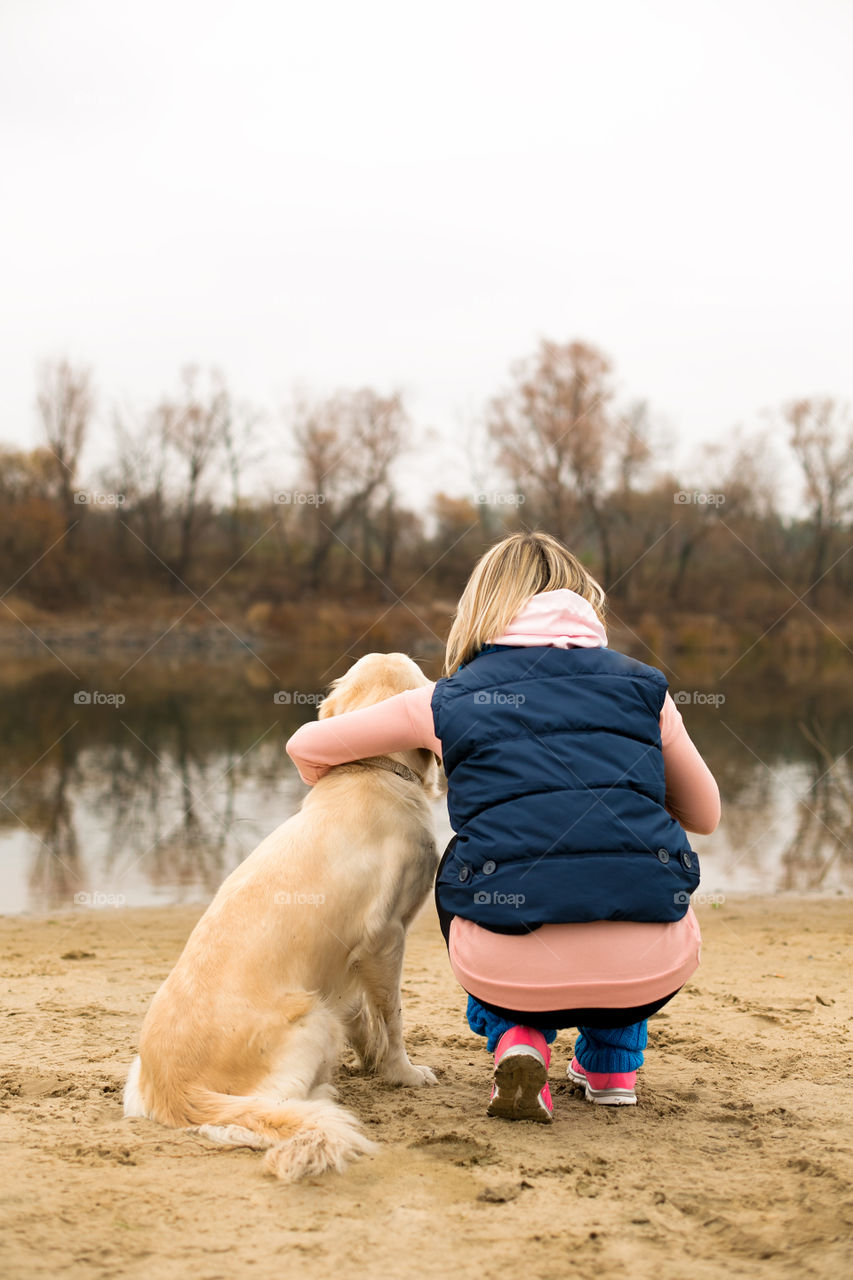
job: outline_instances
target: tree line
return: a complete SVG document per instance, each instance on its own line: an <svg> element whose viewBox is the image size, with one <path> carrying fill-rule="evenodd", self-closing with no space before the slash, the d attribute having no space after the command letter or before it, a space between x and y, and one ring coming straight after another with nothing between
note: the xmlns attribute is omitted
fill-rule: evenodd
<svg viewBox="0 0 853 1280"><path fill-rule="evenodd" d="M141 613L152 598L188 591L242 608L309 597L338 603L456 598L481 550L507 531L543 528L565 541L597 575L625 617L673 609L759 623L777 616L787 603L813 614L839 616L849 609L853 564L850 554L853 501L853 413L849 404L827 395L779 404L762 435L731 429L709 444L689 474L673 465L672 447L645 401L619 402L610 359L587 342L545 342L511 369L506 387L486 405L467 442L470 494L463 498L444 492L427 436L413 420L402 395L364 388L319 399L301 398L274 429L254 406L235 397L221 373L183 369L176 388L139 415L113 408L111 458L95 477L81 475L81 458L95 418L96 396L92 371L63 360L48 361L38 371L36 401L41 443L32 451L0 446L0 570L4 592L58 613L118 601ZM795 515L784 510L770 448L796 463L803 499ZM399 496L398 465L413 450L425 479L423 502L416 511ZM250 477L260 464L272 477L263 493Z"/></svg>

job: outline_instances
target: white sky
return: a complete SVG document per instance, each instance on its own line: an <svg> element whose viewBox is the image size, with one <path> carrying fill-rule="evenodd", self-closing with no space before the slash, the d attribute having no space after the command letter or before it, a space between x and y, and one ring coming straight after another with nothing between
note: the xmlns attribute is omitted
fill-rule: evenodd
<svg viewBox="0 0 853 1280"><path fill-rule="evenodd" d="M471 490L457 444L465 425L506 381L510 361L533 350L541 337L590 340L612 356L624 393L649 399L686 451L794 395L825 392L853 399L853 322L851 158L853 7L849 0L563 3L275 3L174 0L4 0L0 9L0 298L0 440L35 444L34 373L37 360L59 353L94 365L100 394L99 438L89 453L89 468L105 457L111 401L145 404L176 384L178 367L190 360L221 365L237 392L272 408L286 401L295 382L321 394L343 386L403 387L419 423L436 427L446 444L409 460L406 488Z"/></svg>

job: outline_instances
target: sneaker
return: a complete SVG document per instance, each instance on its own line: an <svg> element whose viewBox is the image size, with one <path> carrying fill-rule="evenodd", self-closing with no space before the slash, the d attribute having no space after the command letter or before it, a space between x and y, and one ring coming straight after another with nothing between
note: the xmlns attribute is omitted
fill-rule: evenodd
<svg viewBox="0 0 853 1280"><path fill-rule="evenodd" d="M636 1070L629 1072L608 1074L588 1072L580 1065L574 1056L567 1070L568 1078L573 1082L584 1087L586 1100L602 1105L636 1105L637 1099L635 1090Z"/></svg>
<svg viewBox="0 0 853 1280"><path fill-rule="evenodd" d="M552 1123L553 1109L547 1074L550 1063L550 1050L541 1032L531 1028L516 1026L504 1033L496 1047L494 1080L487 1115L510 1120L529 1120L541 1123Z"/></svg>

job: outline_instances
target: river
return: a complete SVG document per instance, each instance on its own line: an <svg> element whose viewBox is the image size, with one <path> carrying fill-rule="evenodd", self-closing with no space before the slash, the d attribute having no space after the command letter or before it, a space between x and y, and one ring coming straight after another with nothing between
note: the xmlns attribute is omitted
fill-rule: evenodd
<svg viewBox="0 0 853 1280"><path fill-rule="evenodd" d="M284 750L284 743L301 721L314 717L324 683L347 666L337 654L312 651L295 663L292 656L242 655L224 662L135 660L118 654L71 661L20 659L3 662L0 715L0 908L4 913L43 912L208 900L226 874L298 806L305 791ZM724 675L725 660L678 661L669 681L691 734L719 781L724 802L722 824L712 836L693 839L704 869L700 893L721 904L731 892L853 892L853 824L850 755L833 764L853 742L853 689L849 662L817 662L799 671L775 667L765 652ZM435 804L436 831L442 847L451 834L443 799ZM439 674L435 656L424 664L430 676Z"/></svg>

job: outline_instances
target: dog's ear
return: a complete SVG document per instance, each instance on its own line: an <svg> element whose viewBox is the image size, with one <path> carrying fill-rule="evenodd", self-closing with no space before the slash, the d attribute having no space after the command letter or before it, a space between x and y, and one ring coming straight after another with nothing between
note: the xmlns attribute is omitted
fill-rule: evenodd
<svg viewBox="0 0 853 1280"><path fill-rule="evenodd" d="M423 762L423 784L426 795L432 799L439 799L446 792L446 780L440 758L434 753L427 749L420 749L419 754Z"/></svg>
<svg viewBox="0 0 853 1280"><path fill-rule="evenodd" d="M322 719L356 709L372 705L393 695L399 691L378 673L369 669L359 668L357 663L350 670L334 680L329 687L329 693L318 706L318 719Z"/></svg>
<svg viewBox="0 0 853 1280"><path fill-rule="evenodd" d="M392 660L402 655L369 654L364 656L352 665L348 671L331 682L328 694L318 707L318 720L356 709L371 706L392 696L408 687L414 687L406 672L401 674L399 667Z"/></svg>
<svg viewBox="0 0 853 1280"><path fill-rule="evenodd" d="M328 693L318 706L318 719L323 719L338 714L347 708L342 704L348 701L347 692L340 687L346 677L342 676L332 681Z"/></svg>

